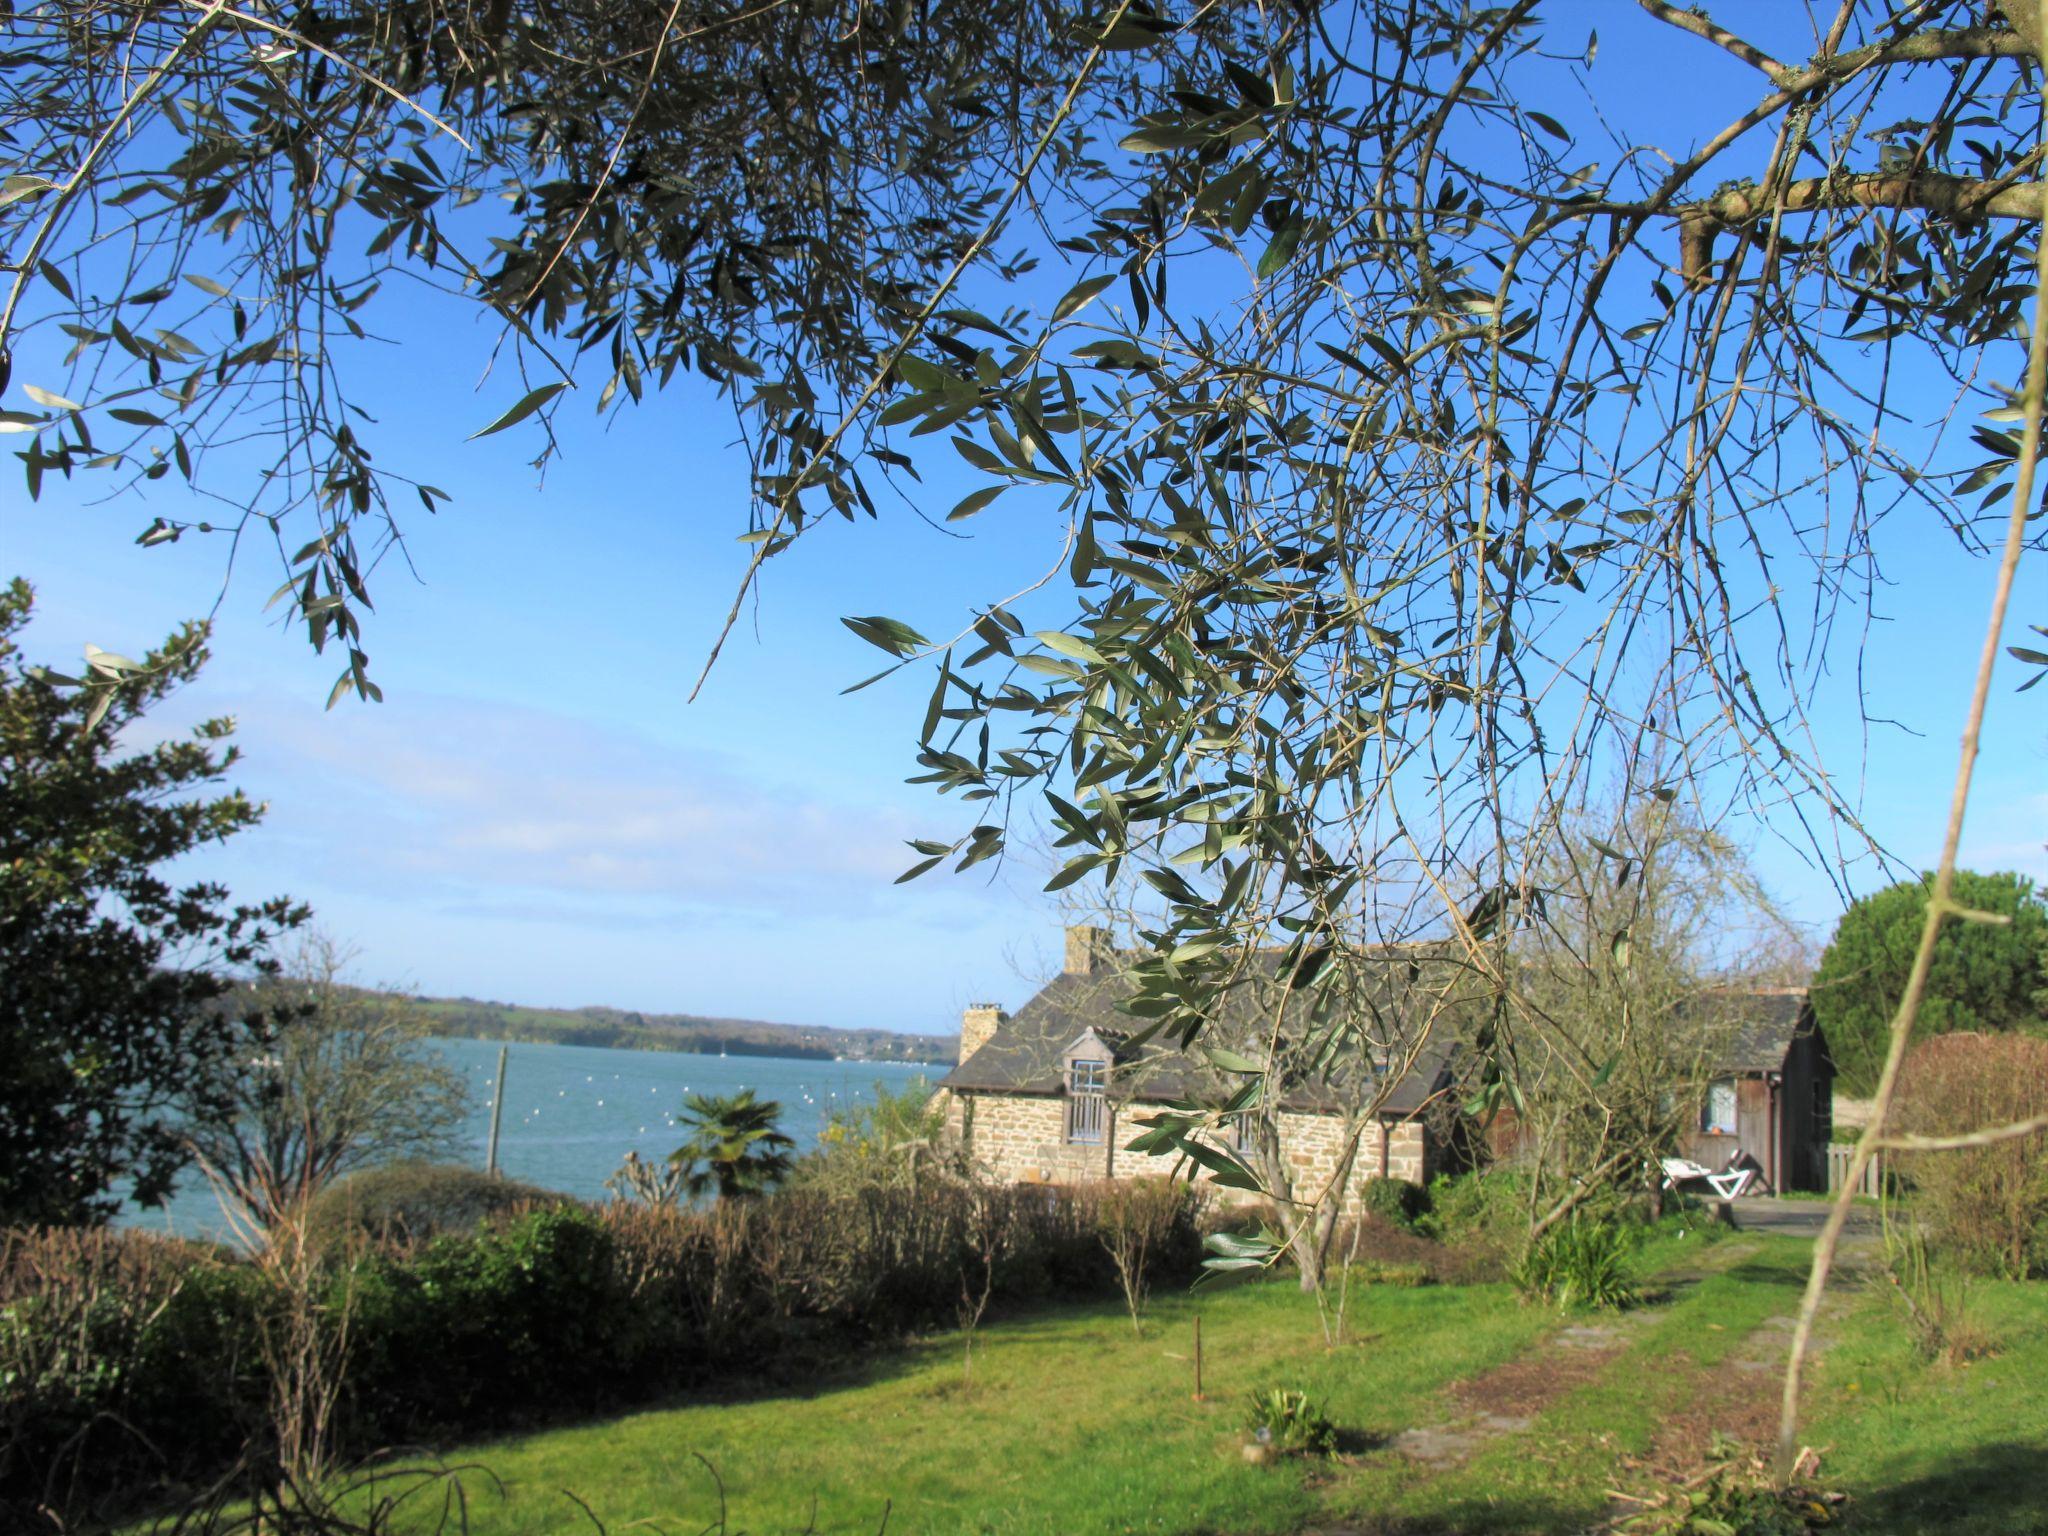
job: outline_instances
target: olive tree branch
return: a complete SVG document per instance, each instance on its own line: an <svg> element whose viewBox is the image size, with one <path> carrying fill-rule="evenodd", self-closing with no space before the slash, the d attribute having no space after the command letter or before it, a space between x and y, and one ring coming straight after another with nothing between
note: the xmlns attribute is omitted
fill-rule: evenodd
<svg viewBox="0 0 2048 1536"><path fill-rule="evenodd" d="M302 48L326 59L366 85L413 111L465 149L473 151L475 147L461 132L412 97L331 49L313 40L302 32L279 24L258 15L223 4L214 8L217 14L269 33L297 48Z"/></svg>
<svg viewBox="0 0 2048 1536"><path fill-rule="evenodd" d="M900 337L883 358L828 438L812 453L803 469L792 478L751 558L732 603L688 697L693 702L706 682L739 618L746 599L813 474L833 454L955 286L1000 229L1072 111L1105 52L1103 42L1128 12L1133 0L1121 0L1096 35L1098 40L1083 60L1036 145L978 235L959 256Z"/></svg>
<svg viewBox="0 0 2048 1536"><path fill-rule="evenodd" d="M1678 8L1664 0L1637 0L1641 8L1656 19L1705 40L1766 75L1781 90L1797 93L1877 67L1898 63L1924 63L1958 60L2035 57L2036 50L2022 33L1983 26L1915 32L1843 54L1826 54L1805 67L1790 67L1713 20L1703 10Z"/></svg>
<svg viewBox="0 0 2048 1536"><path fill-rule="evenodd" d="M0 358L5 356L16 310L48 244L72 204L88 184L98 164L130 119L167 79L187 51L228 14L225 0L204 7L200 16L123 101L103 130L88 148L74 173L57 191L51 206L15 267L15 273L4 307L0 307Z"/></svg>

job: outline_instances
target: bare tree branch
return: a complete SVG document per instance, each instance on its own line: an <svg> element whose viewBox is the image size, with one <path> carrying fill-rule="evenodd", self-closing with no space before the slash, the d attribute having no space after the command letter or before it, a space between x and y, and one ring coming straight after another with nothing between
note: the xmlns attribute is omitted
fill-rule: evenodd
<svg viewBox="0 0 2048 1536"><path fill-rule="evenodd" d="M2035 242L2035 297L2022 402L2024 419L2005 540L1987 617L1986 629L1966 717L1946 831L1914 963L1893 1023L1889 1048L1867 1122L1819 1239L1795 1326L1781 1400L1778 1456L1780 1476L1790 1477L1796 1454L1799 1396L1814 1325L1854 1194L1883 1140L1897 1082L1931 972L1936 944L1945 921L1960 911L1953 895L1961 838L1992 680L2031 513L2048 389L2048 227Z"/></svg>
<svg viewBox="0 0 2048 1536"><path fill-rule="evenodd" d="M2048 1114L2029 1119L1954 1135L1934 1136L1911 1134L1888 1134L1880 1137L1877 1144L1882 1149L1908 1151L1931 1151L1958 1150L1992 1145L2006 1140L2021 1139L2048 1129Z"/></svg>

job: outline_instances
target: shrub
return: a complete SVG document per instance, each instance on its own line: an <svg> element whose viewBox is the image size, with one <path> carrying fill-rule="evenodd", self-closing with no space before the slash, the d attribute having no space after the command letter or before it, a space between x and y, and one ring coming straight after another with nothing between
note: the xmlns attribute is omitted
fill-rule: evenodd
<svg viewBox="0 0 2048 1536"><path fill-rule="evenodd" d="M0 1497L56 1508L92 1508L109 1489L202 1470L238 1449L260 1396L248 1396L243 1343L254 1336L256 1295L238 1284L237 1268L211 1247L133 1232L29 1228L0 1232Z"/></svg>
<svg viewBox="0 0 2048 1536"><path fill-rule="evenodd" d="M1391 1288L1419 1288L1436 1283L1436 1276L1431 1267L1425 1264L1393 1264L1378 1260L1367 1260L1349 1267L1350 1277L1360 1283Z"/></svg>
<svg viewBox="0 0 2048 1536"><path fill-rule="evenodd" d="M958 1138L948 1130L944 1111L935 1106L932 1085L919 1078L896 1090L881 1082L874 1083L869 1099L832 1112L820 1133L816 1148L796 1161L789 1180L793 1186L839 1195L870 1188L919 1188L935 1181L960 1182L970 1177L971 1161Z"/></svg>
<svg viewBox="0 0 2048 1536"><path fill-rule="evenodd" d="M339 1450L512 1427L625 1405L723 1371L742 1369L755 1379L812 1376L820 1354L953 1323L968 1283L997 1304L1058 1292L1101 1295L1117 1282L1105 1234L1143 1231L1146 1276L1190 1276L1199 1264L1198 1199L1186 1186L1060 1190L943 1184L833 1196L800 1190L698 1210L619 1203L596 1209L569 1202L476 1215L473 1228L421 1239L421 1228L466 1219L465 1190L495 1196L506 1182L441 1177L402 1177L389 1203L344 1204L340 1233L303 1272L138 1233L8 1233L0 1243L0 1500L77 1505L77 1494L217 1471L252 1441L261 1450L273 1430L266 1344L293 1315L346 1320Z"/></svg>
<svg viewBox="0 0 2048 1536"><path fill-rule="evenodd" d="M610 1234L597 1214L579 1207L561 1206L531 1211L468 1236L444 1235L412 1253L377 1253L336 1273L331 1279L330 1308L350 1314L353 1346L347 1372L348 1404L358 1440L411 1438L431 1430L470 1429L589 1409L633 1395L625 1376L637 1330L622 1313Z"/></svg>
<svg viewBox="0 0 2048 1536"><path fill-rule="evenodd" d="M1429 1184L1427 1210L1413 1223L1418 1233L1464 1251L1492 1267L1502 1266L1523 1242L1529 1221L1529 1183L1527 1175L1511 1168L1438 1177Z"/></svg>
<svg viewBox="0 0 2048 1536"><path fill-rule="evenodd" d="M1166 1178L1146 1178L1105 1185L1096 1196L1093 1212L1097 1238L1113 1265L1136 1331L1155 1270L1162 1268L1188 1269L1198 1262L1198 1251L1190 1246L1198 1230L1202 1193L1189 1181Z"/></svg>
<svg viewBox="0 0 2048 1536"><path fill-rule="evenodd" d="M1354 1218L1336 1236L1331 1250L1347 1267L1353 1278L1372 1283L1406 1283L1389 1277L1418 1273L1428 1283L1460 1285L1490 1282L1504 1278L1505 1262L1502 1252L1492 1245L1469 1241L1453 1245L1370 1214Z"/></svg>
<svg viewBox="0 0 2048 1536"><path fill-rule="evenodd" d="M473 1233L492 1218L537 1205L560 1204L569 1198L529 1184L461 1165L400 1162L362 1171L333 1182L312 1201L308 1216L310 1229L322 1246L329 1247L355 1237L379 1243L421 1241L444 1235Z"/></svg>
<svg viewBox="0 0 2048 1536"><path fill-rule="evenodd" d="M1270 1447L1275 1455L1329 1455L1337 1449L1337 1429L1317 1403L1302 1391L1275 1388L1252 1393L1245 1425L1255 1442Z"/></svg>
<svg viewBox="0 0 2048 1536"><path fill-rule="evenodd" d="M1942 1262L1917 1225L1887 1225L1884 1233L1885 1271L1893 1293L1903 1309L1916 1350L1925 1359L1956 1366L1995 1353L1995 1343L1973 1315L1968 1274Z"/></svg>
<svg viewBox="0 0 2048 1536"><path fill-rule="evenodd" d="M1585 1306L1622 1310L1640 1299L1632 1268L1629 1237L1617 1224L1574 1217L1550 1228L1528 1246L1509 1272L1510 1280L1525 1298L1545 1300L1564 1310Z"/></svg>
<svg viewBox="0 0 2048 1536"><path fill-rule="evenodd" d="M1919 1190L1916 1208L1935 1245L1972 1269L2019 1279L2048 1271L2048 1131L1978 1147L1913 1154L1901 1160L1900 1169ZM1900 1128L1922 1135L1955 1135L2048 1114L2048 1040L2024 1036L1959 1033L1930 1039L1913 1050L1902 1072L1897 1098Z"/></svg>
<svg viewBox="0 0 2048 1536"><path fill-rule="evenodd" d="M1392 1225L1412 1230L1430 1211L1430 1192L1422 1186L1405 1180L1390 1178L1373 1178L1365 1184L1358 1198L1362 1210Z"/></svg>

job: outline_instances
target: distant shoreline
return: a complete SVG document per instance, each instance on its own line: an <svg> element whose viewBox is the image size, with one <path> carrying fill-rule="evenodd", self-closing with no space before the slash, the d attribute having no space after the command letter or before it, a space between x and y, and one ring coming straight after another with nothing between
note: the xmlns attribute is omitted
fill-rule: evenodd
<svg viewBox="0 0 2048 1536"><path fill-rule="evenodd" d="M518 1034L478 1032L456 1032L435 1027L427 1038L545 1046L569 1046L603 1049L654 1051L670 1054L835 1062L845 1065L909 1066L943 1070L951 1068L951 1059L899 1056L850 1056L835 1054L820 1047L780 1046L770 1043L736 1042L722 1049L716 1041L682 1041L651 1031L568 1030L557 1033Z"/></svg>
<svg viewBox="0 0 2048 1536"><path fill-rule="evenodd" d="M935 1036L896 1031L845 1029L687 1015L652 1015L610 1008L548 1009L463 998L397 997L425 1034L441 1038L496 1040L535 1044L563 1044L604 1048L859 1063L892 1063L934 1067L949 1066L957 1054L958 1036Z"/></svg>

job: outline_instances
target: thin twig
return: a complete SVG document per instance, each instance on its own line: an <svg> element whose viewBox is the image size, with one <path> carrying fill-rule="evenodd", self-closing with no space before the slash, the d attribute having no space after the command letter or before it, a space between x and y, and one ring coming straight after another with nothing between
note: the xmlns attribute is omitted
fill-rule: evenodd
<svg viewBox="0 0 2048 1536"><path fill-rule="evenodd" d="M2044 395L2048 395L2048 226L2037 235L2035 302L2023 399L2025 417L2008 524L1965 725L1943 847L1908 981L1892 1024L1888 1049L1867 1123L1819 1237L1793 1335L1781 1403L1777 1468L1782 1479L1791 1477L1797 1442L1799 1396L1815 1321L1844 1228L1865 1168L1886 1141L1885 1128L1901 1067L1926 989L1937 941L1945 921L1959 910L1953 894L1962 832L1993 675L2032 508L2043 425ZM2044 13L2048 13L2048 0L2039 0Z"/></svg>
<svg viewBox="0 0 2048 1536"><path fill-rule="evenodd" d="M1902 1133L1882 1136L1877 1144L1884 1149L1910 1151L1931 1151L1954 1150L1987 1146L2008 1140L2019 1139L2048 1130L2048 1113L2029 1119L1955 1135L1929 1136Z"/></svg>
<svg viewBox="0 0 2048 1536"><path fill-rule="evenodd" d="M224 5L217 4L204 9L200 17L120 105L109 123L88 149L75 172L58 191L52 205L18 262L4 308L0 308L0 351L13 331L13 317L26 286L36 272L43 251L72 203L88 183L98 163L132 116L169 76L181 57L227 14Z"/></svg>

